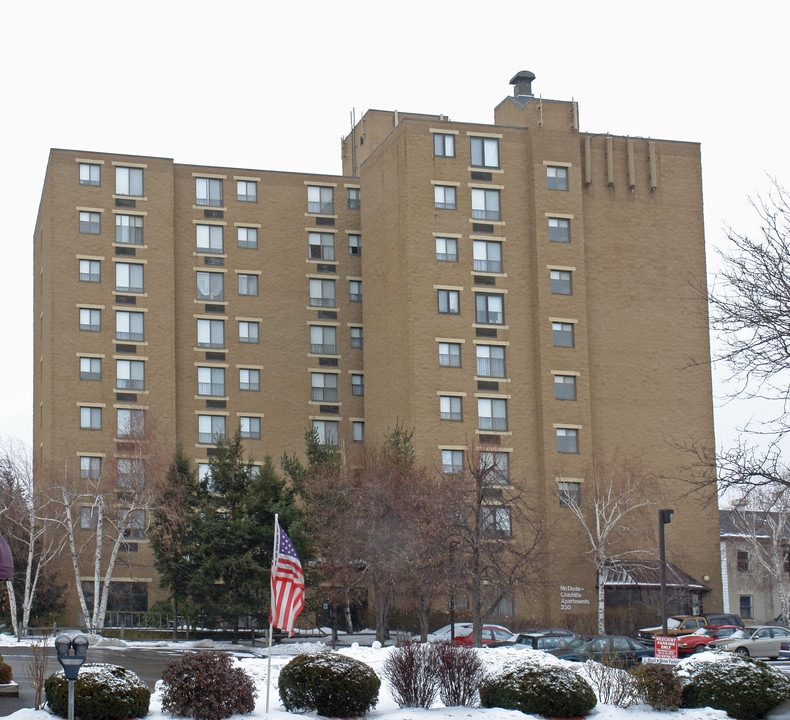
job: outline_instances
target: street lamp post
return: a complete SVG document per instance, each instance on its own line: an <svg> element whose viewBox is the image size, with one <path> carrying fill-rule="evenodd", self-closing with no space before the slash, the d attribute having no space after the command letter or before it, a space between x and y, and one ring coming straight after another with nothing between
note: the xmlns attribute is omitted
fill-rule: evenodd
<svg viewBox="0 0 790 720"><path fill-rule="evenodd" d="M659 512L659 541L660 563L660 594L662 625L662 635L667 636L667 609L666 586L666 568L665 539L664 526L670 523L674 510L670 509L661 509Z"/></svg>
<svg viewBox="0 0 790 720"><path fill-rule="evenodd" d="M62 667L65 676L68 681L68 720L74 720L74 702L75 682L80 669L86 658L87 649L89 644L87 638L81 634L76 635L72 638L65 634L61 634L55 640L55 646L58 660Z"/></svg>

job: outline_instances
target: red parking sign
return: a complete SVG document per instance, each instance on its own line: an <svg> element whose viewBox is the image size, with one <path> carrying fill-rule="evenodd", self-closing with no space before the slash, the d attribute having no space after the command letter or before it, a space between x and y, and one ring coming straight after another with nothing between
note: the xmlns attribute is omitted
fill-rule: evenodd
<svg viewBox="0 0 790 720"><path fill-rule="evenodd" d="M657 658L678 659L678 641L676 636L656 636L655 641L655 657Z"/></svg>

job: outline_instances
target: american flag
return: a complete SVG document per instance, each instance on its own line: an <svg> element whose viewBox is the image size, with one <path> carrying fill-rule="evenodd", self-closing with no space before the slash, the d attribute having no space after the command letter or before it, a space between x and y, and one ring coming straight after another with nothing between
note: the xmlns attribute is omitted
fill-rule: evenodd
<svg viewBox="0 0 790 720"><path fill-rule="evenodd" d="M289 633L289 637L293 635L293 628L296 619L303 609L304 605L304 577L301 564L291 540L277 522L275 532L275 545L274 558L271 570L272 609L270 621L272 625Z"/></svg>

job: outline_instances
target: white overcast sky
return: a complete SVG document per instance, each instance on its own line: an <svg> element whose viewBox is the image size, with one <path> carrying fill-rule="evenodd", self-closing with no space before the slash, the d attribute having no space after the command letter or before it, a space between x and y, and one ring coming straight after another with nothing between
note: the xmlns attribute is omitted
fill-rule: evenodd
<svg viewBox="0 0 790 720"><path fill-rule="evenodd" d="M6 300L3 312L6 344L0 360L5 387L0 408L0 435L32 443L32 278L32 236L50 147L168 157L179 163L340 174L340 138L349 132L351 112L379 109L444 114L457 121L493 123L493 108L513 90L508 80L521 69L536 73L533 91L544 98L579 101L581 131L701 142L708 248L723 245L725 225L752 233L758 222L747 198L768 193L770 176L790 185L790 140L787 97L789 5L779 0L743 3L694 1L588 1L451 3L429 0L317 2L139 0L135 3L21 0L8 4L0 31L0 62L5 168L0 177L5 215L0 271ZM722 408L716 397L718 444L732 442L735 426L749 419L743 407Z"/></svg>

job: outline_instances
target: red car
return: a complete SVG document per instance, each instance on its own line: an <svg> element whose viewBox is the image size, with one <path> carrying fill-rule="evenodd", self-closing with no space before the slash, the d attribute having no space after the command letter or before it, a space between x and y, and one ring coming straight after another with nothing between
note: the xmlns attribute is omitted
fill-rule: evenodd
<svg viewBox="0 0 790 720"><path fill-rule="evenodd" d="M487 645L496 642L514 639L513 633L507 628L503 626L488 624L484 624L482 628L482 641L483 645ZM460 627L456 626L454 643L457 645L468 646L473 646L473 640L472 627L471 624Z"/></svg>
<svg viewBox="0 0 790 720"><path fill-rule="evenodd" d="M741 627L732 625L717 626L700 628L691 634L678 637L678 655L682 656L705 651L707 643L711 642L715 640L729 637L736 631L742 629Z"/></svg>

